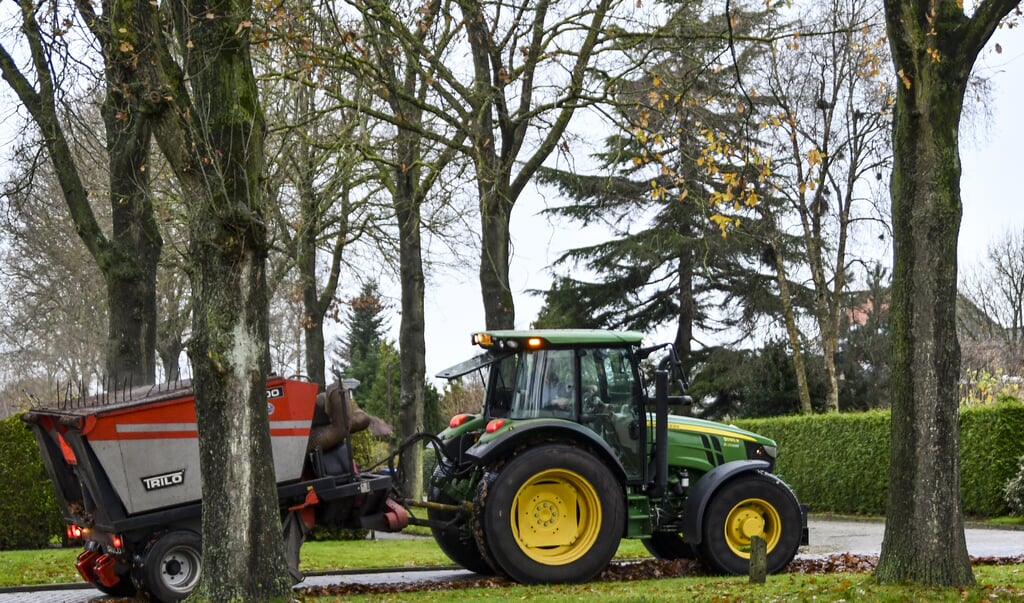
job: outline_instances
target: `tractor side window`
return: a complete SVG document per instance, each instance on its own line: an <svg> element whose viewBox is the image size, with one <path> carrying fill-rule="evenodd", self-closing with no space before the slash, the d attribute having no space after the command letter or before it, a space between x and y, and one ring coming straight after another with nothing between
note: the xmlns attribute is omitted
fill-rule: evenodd
<svg viewBox="0 0 1024 603"><path fill-rule="evenodd" d="M529 416L531 412L535 413L538 405L534 392L535 388L534 383L536 374L535 367L538 355L534 353L523 353L513 357L517 360L516 367L512 400L509 416L517 419L524 415Z"/></svg>
<svg viewBox="0 0 1024 603"><path fill-rule="evenodd" d="M528 352L520 354L516 375L515 390L509 417L519 419L546 417L571 417L575 409L575 397L573 393L573 352L569 350L549 350L551 351Z"/></svg>
<svg viewBox="0 0 1024 603"><path fill-rule="evenodd" d="M614 348L598 348L580 351L580 378L583 418L610 446L616 453L631 479L642 477L642 462L640 446L640 425L634 394L635 381L628 349Z"/></svg>
<svg viewBox="0 0 1024 603"><path fill-rule="evenodd" d="M623 405L633 406L635 381L628 350L624 349L610 348L583 350L580 355L581 390L585 401L590 397L597 397L601 402L619 407Z"/></svg>
<svg viewBox="0 0 1024 603"><path fill-rule="evenodd" d="M622 349L611 349L605 351L603 358L604 369L607 381L607 403L619 405L625 404L632 405L634 401L634 391L635 381L628 350Z"/></svg>
<svg viewBox="0 0 1024 603"><path fill-rule="evenodd" d="M490 367L491 374L488 381L493 391L487 398L491 402L488 411L488 417L506 417L513 402L519 356L510 356Z"/></svg>

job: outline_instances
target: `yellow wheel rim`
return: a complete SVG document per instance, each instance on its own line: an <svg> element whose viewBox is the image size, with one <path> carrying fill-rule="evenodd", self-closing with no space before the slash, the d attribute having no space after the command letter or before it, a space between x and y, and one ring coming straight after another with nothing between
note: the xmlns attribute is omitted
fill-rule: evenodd
<svg viewBox="0 0 1024 603"><path fill-rule="evenodd" d="M775 507L767 501L757 498L751 498L742 501L735 505L728 513L724 527L724 534L725 540L731 550L737 555L743 558L749 559L751 539L755 535L760 536L766 541L769 552L774 548L780 539L781 531L781 522L779 514Z"/></svg>
<svg viewBox="0 0 1024 603"><path fill-rule="evenodd" d="M598 539L602 521L602 512L599 496L590 482L575 472L562 469L550 469L536 474L520 487L514 498L510 518L512 534L523 553L535 561L548 565L564 565L577 560L586 554Z"/></svg>

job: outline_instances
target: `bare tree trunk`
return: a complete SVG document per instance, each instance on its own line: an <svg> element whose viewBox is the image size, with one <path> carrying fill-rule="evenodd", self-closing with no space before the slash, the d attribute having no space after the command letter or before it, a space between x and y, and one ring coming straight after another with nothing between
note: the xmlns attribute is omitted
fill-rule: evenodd
<svg viewBox="0 0 1024 603"><path fill-rule="evenodd" d="M940 114L929 120L909 102L898 103L894 130L895 160L892 178L892 211L894 227L894 270L889 323L893 341L891 457L886 528L877 574L883 582L909 578L928 584L968 585L974 581L967 553L960 496L959 439L957 379L960 359L956 329L956 252L961 210L959 190L960 162L956 138L962 92L947 90L942 96L945 109L940 111L936 97L932 106ZM925 89L910 94L901 86L899 97L925 93ZM940 85L936 82L916 81L915 86Z"/></svg>
<svg viewBox="0 0 1024 603"><path fill-rule="evenodd" d="M262 185L264 124L248 50L248 32L243 26L251 9L244 0L232 4L226 15L201 1L185 3L183 39L194 43L187 67L205 145L206 196L189 200L190 255L193 268L194 319L191 353L194 370L203 490L203 554L205 567L216 570L203 572L196 596L216 601L259 600L290 596L290 581L286 569L273 466L266 400L266 380L269 367L269 308L266 275L267 236ZM214 15L210 18L192 20L191 15Z"/></svg>
<svg viewBox="0 0 1024 603"><path fill-rule="evenodd" d="M302 298L303 315L300 324L303 334L305 365L308 379L319 384L322 390L327 386L324 350L325 345L323 327L326 308L322 307L317 279L317 249L321 226L320 213L312 182L308 182L305 174L299 174L298 178L300 182L300 210L303 219L299 230L296 234L296 261Z"/></svg>
<svg viewBox="0 0 1024 603"><path fill-rule="evenodd" d="M801 334L796 324L795 308L790 291L784 256L780 245L776 242L770 242L773 257L775 264L776 281L778 286L784 322L791 352L793 356L794 369L797 381L800 410L801 414L811 414L813 410L811 402L807 372L802 349ZM764 218L773 222L770 231L777 232L774 222L774 216L768 208L763 212Z"/></svg>
<svg viewBox="0 0 1024 603"><path fill-rule="evenodd" d="M401 298L402 311L399 338L401 377L401 385L399 409L399 430L401 437L406 438L421 431L423 427L424 404L425 362L425 328L424 299L425 283L422 263L420 225L420 204L411 198L400 199L396 197L395 202L400 234L400 272L402 285ZM416 445L409 448L402 456L400 469L404 479L402 486L405 495L418 500L423 491L422 446Z"/></svg>
<svg viewBox="0 0 1024 603"><path fill-rule="evenodd" d="M187 212L193 304L192 338L189 351L193 368L203 493L202 535L204 569L192 599L216 601L258 601L288 598L291 584L286 567L266 402L266 377L269 369L266 204L262 183L264 123L249 53L250 4L245 0L212 4L199 0L180 0L168 6L181 47L188 49L183 67L177 67L165 45L156 6L149 2L133 3L125 27L136 39L147 40L138 63L148 86L157 141L182 186Z"/></svg>
<svg viewBox="0 0 1024 603"><path fill-rule="evenodd" d="M936 4L926 0L887 0L884 7L895 69L900 79L894 114L893 144L895 161L891 181L894 240L894 272L890 321L893 344L892 381L892 423L887 520L876 577L883 583L913 582L956 587L975 583L966 546L960 488L958 401L959 347L956 330L957 244L961 214L958 132L964 94L973 63L1003 16L1019 4L1016 0L984 0L969 19L956 3Z"/></svg>
<svg viewBox="0 0 1024 603"><path fill-rule="evenodd" d="M151 201L148 163L151 132L147 119L121 91L134 83L134 73L115 61L116 67L108 68L107 94L102 111L105 125L110 173L110 198L113 232L109 260L99 262L106 283L109 314L106 369L111 378L142 384L153 383L155 378L157 327L157 270L162 248L162 241Z"/></svg>
<svg viewBox="0 0 1024 603"><path fill-rule="evenodd" d="M694 268L693 263L694 252L688 249L680 257L677 269L679 284L678 300L679 310L677 329L674 344L681 361L685 366L689 366L690 357L692 350L693 328L696 312L693 295Z"/></svg>
<svg viewBox="0 0 1024 603"><path fill-rule="evenodd" d="M486 329L512 329L515 325L515 311L509 276L510 248L510 227L511 213L514 203L501 194L494 186L486 187L482 180L480 204L482 229L481 256L479 274L485 317Z"/></svg>
<svg viewBox="0 0 1024 603"><path fill-rule="evenodd" d="M477 172L482 242L479 275L486 327L490 329L506 329L515 327L515 311L509 276L511 211L523 189L544 161L559 144L576 107L591 102L581 100L587 68L604 33L603 24L613 5L613 0L600 0L574 23L583 33L572 62L566 61L563 67L572 71L570 81L559 94L559 101L551 103L550 121L539 119L531 102L539 92L543 76L537 70L545 59L547 38L552 34L550 19L559 20L561 6L551 0L541 0L528 5L505 25L517 31L514 36L491 23L502 20L486 12L491 5L468 0L457 0L463 14L474 72L472 86L466 86L467 138L472 144L472 158ZM538 132L539 144L527 153L522 153L527 134L532 129ZM512 72L519 86L508 86ZM512 90L516 90L517 100L509 97Z"/></svg>

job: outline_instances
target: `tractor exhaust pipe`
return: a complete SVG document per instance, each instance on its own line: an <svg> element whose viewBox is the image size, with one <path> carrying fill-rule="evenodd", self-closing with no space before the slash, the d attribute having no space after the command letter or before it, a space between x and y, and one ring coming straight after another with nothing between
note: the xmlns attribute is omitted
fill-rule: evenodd
<svg viewBox="0 0 1024 603"><path fill-rule="evenodd" d="M668 476L668 414L669 410L668 399L668 371L658 369L655 373L655 417L654 484L650 494L653 498L663 497L667 488Z"/></svg>

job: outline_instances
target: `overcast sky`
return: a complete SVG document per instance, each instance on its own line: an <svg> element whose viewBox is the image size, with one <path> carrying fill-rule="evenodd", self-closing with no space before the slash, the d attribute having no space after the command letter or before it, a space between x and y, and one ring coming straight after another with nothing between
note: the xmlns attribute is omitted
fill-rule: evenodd
<svg viewBox="0 0 1024 603"><path fill-rule="evenodd" d="M1024 37L1019 30L999 32L987 48L974 73L991 79L993 93L985 104L990 116L965 120L961 140L963 214L958 252L962 269L971 266L983 257L988 245L1008 230L1024 227L1024 133ZM469 342L469 333L485 326L475 265L467 268L462 277L449 276L434 281L428 290L425 306L427 325L427 377L478 352ZM546 266L566 248L566 240L580 240L577 232L557 232L543 219L536 216L546 202L559 203L558 198L545 199L541 194L525 194L514 210L512 228L514 248L511 278L515 294L517 328L526 328L535 318L543 300L526 294L529 289L546 289L552 280ZM881 253L891 265L891 241L887 240ZM650 343L660 343L673 333L658 333ZM1002 53L995 53L996 42L1002 46ZM583 233L585 240L592 240L592 233ZM397 317L393 336L397 339Z"/></svg>
<svg viewBox="0 0 1024 603"><path fill-rule="evenodd" d="M975 72L992 80L993 88L990 102L991 120L977 122L978 128L965 127L961 139L961 158L963 170L961 185L963 212L958 250L961 266L967 266L984 255L988 245L1008 230L1024 228L1024 195L1021 180L1024 175L1024 104L1024 37L1019 30L998 32L994 42L990 42ZM1000 43L1003 53L995 53L994 43Z"/></svg>

